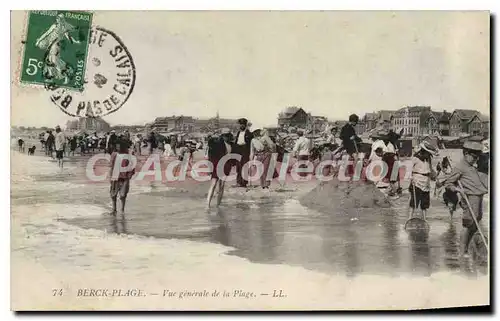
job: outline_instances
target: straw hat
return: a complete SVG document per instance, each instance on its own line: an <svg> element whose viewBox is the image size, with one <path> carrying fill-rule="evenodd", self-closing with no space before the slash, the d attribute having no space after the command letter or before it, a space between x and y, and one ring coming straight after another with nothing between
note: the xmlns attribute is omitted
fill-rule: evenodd
<svg viewBox="0 0 500 321"><path fill-rule="evenodd" d="M430 153L431 155L436 156L440 153L439 152L437 148L429 143L430 142L424 141L419 146L419 148L424 150Z"/></svg>
<svg viewBox="0 0 500 321"><path fill-rule="evenodd" d="M467 140L469 141L467 141L464 142L463 149L466 149L470 151L479 152L479 153L483 151L483 146L480 142Z"/></svg>
<svg viewBox="0 0 500 321"><path fill-rule="evenodd" d="M231 132L229 128L224 128L220 129L220 134L222 135L226 135L231 134Z"/></svg>

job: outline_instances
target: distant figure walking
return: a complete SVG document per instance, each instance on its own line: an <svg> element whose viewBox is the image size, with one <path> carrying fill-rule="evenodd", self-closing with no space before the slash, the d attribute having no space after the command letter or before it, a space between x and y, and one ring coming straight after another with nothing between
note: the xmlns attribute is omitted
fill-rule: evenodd
<svg viewBox="0 0 500 321"><path fill-rule="evenodd" d="M54 146L55 142L55 138L51 131L48 131L48 136L46 142L46 155L52 157L50 158L54 158L53 155Z"/></svg>
<svg viewBox="0 0 500 321"><path fill-rule="evenodd" d="M24 153L25 151L24 140L20 137L18 137L18 144L19 152L20 152Z"/></svg>
<svg viewBox="0 0 500 321"><path fill-rule="evenodd" d="M56 157L58 161L58 165L62 170L63 166L64 150L66 142L66 138L64 134L59 126L56 126L56 130L55 128L56 134L54 140L55 141L54 146L55 144Z"/></svg>

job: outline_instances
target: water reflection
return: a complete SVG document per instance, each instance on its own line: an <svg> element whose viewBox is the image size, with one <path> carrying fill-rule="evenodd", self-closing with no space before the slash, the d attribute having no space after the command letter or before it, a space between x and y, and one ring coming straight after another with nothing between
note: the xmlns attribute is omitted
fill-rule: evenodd
<svg viewBox="0 0 500 321"><path fill-rule="evenodd" d="M117 214L116 216L112 216L111 218L111 222L112 232L116 234L126 234L128 233L127 228L127 221L125 215L121 215Z"/></svg>
<svg viewBox="0 0 500 321"><path fill-rule="evenodd" d="M216 209L215 214L210 214L210 221L213 226L209 234L212 241L218 243L236 248L235 254L245 256L251 260L260 261L272 262L276 261L276 248L278 247L279 229L283 230L283 226L277 227L277 223L273 219L272 214L276 205L264 204L254 204L238 203L232 208L228 207Z"/></svg>
<svg viewBox="0 0 500 321"><path fill-rule="evenodd" d="M450 222L446 231L443 235L443 246L445 254L444 257L444 264L450 269L460 269L459 252L459 236L456 229L455 225L451 222Z"/></svg>
<svg viewBox="0 0 500 321"><path fill-rule="evenodd" d="M426 229L415 229L411 230L408 230L408 236L409 244L411 251L411 267L414 272L422 273L427 276L431 274L432 270L430 248L428 241L429 237L429 231Z"/></svg>
<svg viewBox="0 0 500 321"><path fill-rule="evenodd" d="M382 226L383 226L384 234L383 242L384 242L383 250L384 256L386 259L386 263L390 265L393 269L397 269L400 265L399 243L398 239L399 229L397 217L393 211L389 211L389 213L383 215Z"/></svg>
<svg viewBox="0 0 500 321"><path fill-rule="evenodd" d="M348 277L352 277L356 276L359 272L358 244L357 235L355 232L350 229L346 229L344 234L346 242L344 248L345 252L344 253L344 259L346 263L346 274Z"/></svg>

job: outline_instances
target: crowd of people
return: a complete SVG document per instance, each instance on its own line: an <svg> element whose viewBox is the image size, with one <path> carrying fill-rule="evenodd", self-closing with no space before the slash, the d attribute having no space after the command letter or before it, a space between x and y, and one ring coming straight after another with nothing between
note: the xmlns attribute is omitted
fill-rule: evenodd
<svg viewBox="0 0 500 321"><path fill-rule="evenodd" d="M388 197L400 197L402 193L399 170L393 170L396 163L400 159L399 146L402 131L382 130L371 134L372 143L367 149L355 129L360 117L353 114L339 132L337 127L333 127L323 134L319 141L313 141L302 128L297 130L298 137L291 146L275 132L259 128L250 130L249 121L244 118L238 120L239 129L235 135L226 127L206 137L205 157L212 163L211 182L207 197L207 206L210 207L214 196L217 190L217 207L221 202L225 187L225 181L220 175L229 176L234 167L236 171L236 187L247 188L249 172L244 172L252 167L246 165L251 161L256 161L263 165L259 175L259 185L264 190L269 190L272 180L279 176L275 166L273 175L269 175L269 169L272 162L284 162L284 157L292 156L298 163L298 177L311 175L311 171L300 171L314 162L333 161L330 165L324 166L322 174L326 176L339 176L339 167L333 162L342 159L350 161L350 165L346 166L345 177L352 177L355 173L355 167L361 160L364 170L372 162L380 161L387 165L387 173L377 181L371 181L379 187L386 184ZM414 152L412 159L411 180L409 186L411 218L417 209L421 211L423 220L427 217L430 204L431 181L436 181L434 195L439 190L452 217L459 204L463 211L462 253L466 255L471 236L476 232L483 213L483 196L488 193L489 148L480 141L469 140L463 144L463 159L452 169L450 158L445 156L435 169L431 160L439 154L439 148L425 141L418 145ZM64 157L74 153L78 147L81 155L102 151L112 155L111 173L116 167L115 161L120 154L141 155L145 147L150 154L157 152L165 156L172 156L191 163L195 151L203 149L203 141L184 140L174 135L167 137L151 132L144 137L140 134L132 135L127 131L118 133L111 131L100 136L96 133L66 136L58 125L53 132L49 130L40 135L40 141L46 156L58 159L58 164L62 169ZM118 196L121 202L121 213L125 208L125 203L134 169L111 178L110 192L113 206L113 213L116 214L116 203ZM227 154L239 155L238 159L232 158L225 162L221 173L219 165ZM19 137L18 144L20 152L25 152L25 142ZM362 172L362 178L367 182L366 173Z"/></svg>

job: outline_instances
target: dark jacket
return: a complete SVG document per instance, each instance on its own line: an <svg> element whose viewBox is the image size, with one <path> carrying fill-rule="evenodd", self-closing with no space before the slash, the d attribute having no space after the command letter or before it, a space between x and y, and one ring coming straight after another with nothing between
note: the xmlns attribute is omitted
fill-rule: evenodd
<svg viewBox="0 0 500 321"><path fill-rule="evenodd" d="M227 149L223 139L219 137L211 137L208 141L208 158L212 163L216 163L227 153Z"/></svg>
<svg viewBox="0 0 500 321"><path fill-rule="evenodd" d="M356 153L356 148L361 141L362 141L356 134L354 127L349 123L348 123L342 127L340 134L340 138L342 141L343 148L346 150L349 155ZM350 138L353 136L355 137L354 141ZM355 143L353 142L356 142L356 146L354 145Z"/></svg>
<svg viewBox="0 0 500 321"><path fill-rule="evenodd" d="M251 131L247 129L245 131L245 147L248 148L249 151L250 149L251 140L253 139L253 135ZM241 131L238 131L234 139L235 139L234 144L237 145L239 135Z"/></svg>
<svg viewBox="0 0 500 321"><path fill-rule="evenodd" d="M485 174L489 174L489 160L490 156L489 152L487 153L482 153L479 158L477 162L477 167L478 171L483 173Z"/></svg>

